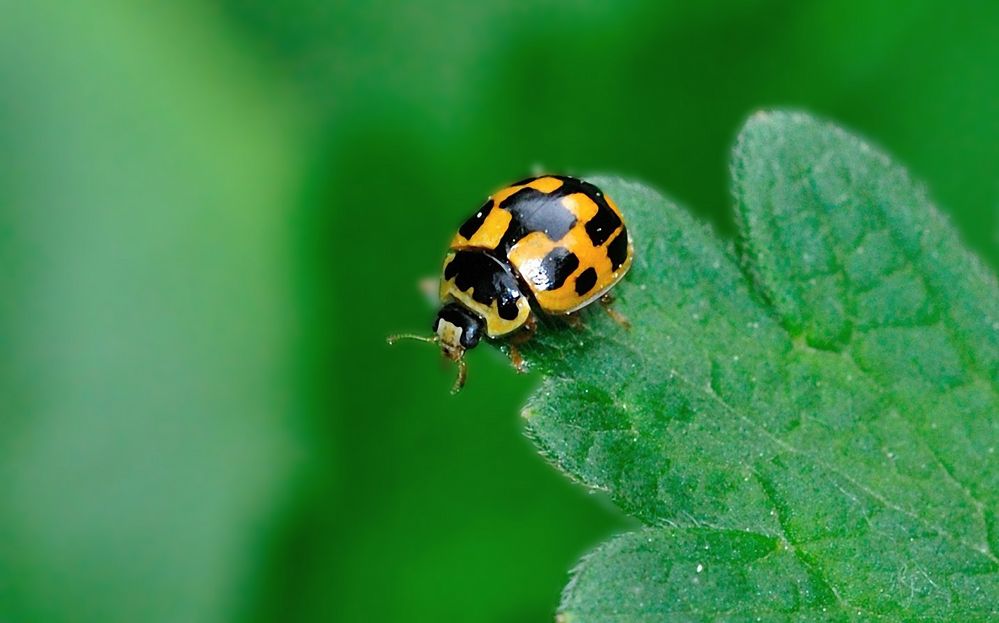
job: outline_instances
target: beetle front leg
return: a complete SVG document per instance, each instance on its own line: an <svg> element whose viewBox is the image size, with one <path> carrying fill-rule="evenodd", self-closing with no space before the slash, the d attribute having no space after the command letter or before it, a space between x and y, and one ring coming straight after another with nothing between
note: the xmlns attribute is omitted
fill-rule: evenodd
<svg viewBox="0 0 999 623"><path fill-rule="evenodd" d="M528 318L521 330L512 336L508 342L508 355L512 364L519 373L526 373L525 363L517 346L527 342L533 337L537 329L537 322L535 317L532 313Z"/></svg>

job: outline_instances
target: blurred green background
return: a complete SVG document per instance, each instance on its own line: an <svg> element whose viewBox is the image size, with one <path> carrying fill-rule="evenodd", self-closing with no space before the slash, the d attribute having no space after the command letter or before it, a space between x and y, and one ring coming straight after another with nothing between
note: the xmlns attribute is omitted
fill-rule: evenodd
<svg viewBox="0 0 999 623"><path fill-rule="evenodd" d="M927 183L976 252L998 265L999 5L993 2L567 2L378 2L227 0L212 2L0 1L0 619L7 621L427 621L512 622L549 620L573 562L601 539L632 525L599 496L587 495L544 463L522 436L517 411L536 378L516 376L499 355L484 348L471 354L469 387L454 399L447 392L454 374L424 345L384 346L384 335L399 330L427 331L433 314L415 284L437 270L450 234L490 191L538 166L565 173L611 172L652 182L731 236L726 154L742 120L757 108L786 104L834 118L881 143Z"/></svg>

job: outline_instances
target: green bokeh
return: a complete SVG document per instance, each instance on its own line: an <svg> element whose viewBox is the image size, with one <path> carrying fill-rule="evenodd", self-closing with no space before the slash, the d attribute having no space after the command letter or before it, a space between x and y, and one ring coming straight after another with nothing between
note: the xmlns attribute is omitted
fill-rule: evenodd
<svg viewBox="0 0 999 623"><path fill-rule="evenodd" d="M615 2L284 2L70 3L40 0L0 6L0 344L0 422L0 618L16 621L548 621L571 564L596 542L629 526L602 498L585 494L545 464L522 436L517 410L536 378L516 376L495 352L471 353L469 388L455 399L446 394L454 372L418 343L385 347L386 333L427 329L432 312L415 284L437 270L453 227L494 188L537 167L571 173L609 172L642 179L666 190L725 233L732 232L726 155L740 122L754 109L774 105L801 107L838 120L878 141L926 182L974 249L999 265L996 164L999 159L999 11L993 3Z"/></svg>

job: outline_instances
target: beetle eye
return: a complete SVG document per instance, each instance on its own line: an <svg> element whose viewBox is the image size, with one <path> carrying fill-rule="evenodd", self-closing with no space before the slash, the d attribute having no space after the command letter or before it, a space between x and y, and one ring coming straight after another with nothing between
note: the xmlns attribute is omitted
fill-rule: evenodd
<svg viewBox="0 0 999 623"><path fill-rule="evenodd" d="M481 325L477 322L473 320L464 326L461 338L461 344L465 349L470 349L476 346L480 340L481 336Z"/></svg>

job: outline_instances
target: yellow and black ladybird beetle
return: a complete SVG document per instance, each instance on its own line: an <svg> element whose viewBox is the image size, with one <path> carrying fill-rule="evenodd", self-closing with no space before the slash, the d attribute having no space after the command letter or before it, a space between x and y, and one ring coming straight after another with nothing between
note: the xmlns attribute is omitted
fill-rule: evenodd
<svg viewBox="0 0 999 623"><path fill-rule="evenodd" d="M443 267L439 290L441 306L433 325L434 336L399 335L389 338L390 343L402 337L438 343L444 356L460 366L453 392L459 391L465 382L464 352L476 346L483 335L494 339L521 330L521 338L529 337L534 328L533 308L548 315L568 315L603 297L629 270L634 252L620 209L596 185L568 176L547 175L521 180L495 193L461 226L452 240ZM515 348L511 356L520 367Z"/></svg>

